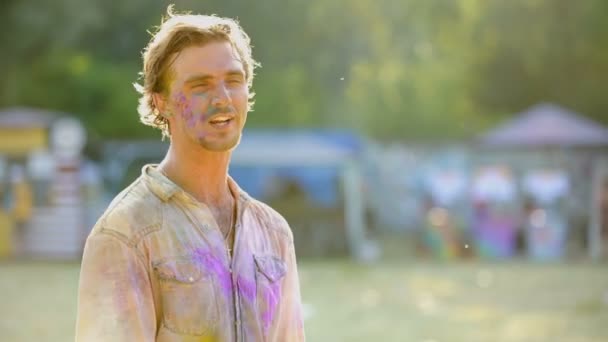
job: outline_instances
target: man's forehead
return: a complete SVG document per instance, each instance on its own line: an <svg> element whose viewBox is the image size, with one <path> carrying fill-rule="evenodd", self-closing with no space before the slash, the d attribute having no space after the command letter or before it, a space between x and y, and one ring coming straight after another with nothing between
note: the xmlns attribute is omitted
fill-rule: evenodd
<svg viewBox="0 0 608 342"><path fill-rule="evenodd" d="M174 71L180 76L185 73L187 74L195 72L199 73L220 74L227 72L233 72L237 70L244 73L244 67L239 55L229 42L214 42L199 46L193 46L183 49L176 57L174 64Z"/></svg>

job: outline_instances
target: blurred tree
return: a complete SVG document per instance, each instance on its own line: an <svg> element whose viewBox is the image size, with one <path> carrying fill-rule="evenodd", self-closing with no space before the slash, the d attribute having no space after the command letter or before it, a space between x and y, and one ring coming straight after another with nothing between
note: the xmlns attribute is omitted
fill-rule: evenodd
<svg viewBox="0 0 608 342"><path fill-rule="evenodd" d="M536 1L494 1L488 2L478 26L479 50L487 52L477 55L479 72L475 75L473 97L475 102L490 112L511 112L521 110L540 101L553 101L571 108L608 124L608 102L603 87L608 79L608 20L608 2L600 0L591 0L574 2L566 0L540 0Z"/></svg>
<svg viewBox="0 0 608 342"><path fill-rule="evenodd" d="M253 39L255 56L262 64L254 85L257 94L255 110L248 119L250 127L329 127L350 128L381 139L449 139L469 137L509 114L541 101L554 101L607 123L608 100L601 89L608 79L608 45L604 43L608 32L608 3L602 0L573 1L563 0L506 1L461 0L457 1L375 0L320 0L208 1L175 0L177 9L236 17ZM136 111L137 95L131 84L137 80L141 64L140 53L150 37L146 31L159 23L169 1L132 0L128 1L79 0L6 0L0 3L0 17L6 28L0 32L0 43L4 47L0 56L0 106L32 105L70 112L80 117L95 136L116 138L159 137L158 132L139 124Z"/></svg>

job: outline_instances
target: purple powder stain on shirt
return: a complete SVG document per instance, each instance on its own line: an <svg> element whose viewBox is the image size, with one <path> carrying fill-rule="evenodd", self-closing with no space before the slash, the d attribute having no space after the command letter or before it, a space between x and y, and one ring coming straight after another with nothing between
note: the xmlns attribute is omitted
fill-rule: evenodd
<svg viewBox="0 0 608 342"><path fill-rule="evenodd" d="M256 293L256 286L255 281L251 280L239 275L237 279L239 293L241 297L245 298L248 302L252 303L255 301Z"/></svg>
<svg viewBox="0 0 608 342"><path fill-rule="evenodd" d="M194 260L205 267L205 269L213 274L219 283L224 295L228 297L232 296L232 280L231 273L222 261L222 259L212 252L198 248L194 250Z"/></svg>
<svg viewBox="0 0 608 342"><path fill-rule="evenodd" d="M301 303L297 303L293 308L294 312L292 317L293 323L296 327L298 329L298 333L302 333L304 325L303 323L302 312L302 308Z"/></svg>
<svg viewBox="0 0 608 342"><path fill-rule="evenodd" d="M281 295L281 289L280 284L281 283L277 282L272 284L264 290L263 297L266 304L267 304L266 309L262 314L262 317L264 334L267 335L269 329L274 319L278 305Z"/></svg>

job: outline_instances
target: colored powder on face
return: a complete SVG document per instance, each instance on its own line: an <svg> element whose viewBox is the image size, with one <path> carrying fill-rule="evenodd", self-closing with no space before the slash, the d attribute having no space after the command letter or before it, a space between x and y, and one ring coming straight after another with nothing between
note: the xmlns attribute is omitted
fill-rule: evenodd
<svg viewBox="0 0 608 342"><path fill-rule="evenodd" d="M194 93L193 96L202 101L206 101L208 99L209 95L207 92L196 92L198 93Z"/></svg>
<svg viewBox="0 0 608 342"><path fill-rule="evenodd" d="M212 273L219 283L224 295L228 297L232 296L232 279L231 274L229 270L222 262L221 258L209 251L206 251L200 248L196 248L194 252L194 260L204 267L208 271Z"/></svg>
<svg viewBox="0 0 608 342"><path fill-rule="evenodd" d="M182 117L186 122L189 127L193 127L196 123L196 118L193 112L191 103L188 100L184 94L180 92L177 95L175 99L180 109L180 113Z"/></svg>
<svg viewBox="0 0 608 342"><path fill-rule="evenodd" d="M196 97L197 103L197 107L200 106L207 106L211 107L209 103L207 101L209 97L209 95L206 91L202 93L198 93L194 94L195 99ZM195 125L196 122L197 117L199 122L200 121L203 122L210 116L205 113L201 113L195 118L192 119ZM208 108L207 113L209 110Z"/></svg>
<svg viewBox="0 0 608 342"><path fill-rule="evenodd" d="M271 284L268 288L266 288L263 294L263 298L267 305L266 310L262 315L263 326L264 334L267 335L269 329L274 319L281 294L280 282Z"/></svg>
<svg viewBox="0 0 608 342"><path fill-rule="evenodd" d="M245 298L248 302L253 303L255 299L256 295L256 286L255 281L246 279L245 277L239 275L237 279L239 293L241 297Z"/></svg>

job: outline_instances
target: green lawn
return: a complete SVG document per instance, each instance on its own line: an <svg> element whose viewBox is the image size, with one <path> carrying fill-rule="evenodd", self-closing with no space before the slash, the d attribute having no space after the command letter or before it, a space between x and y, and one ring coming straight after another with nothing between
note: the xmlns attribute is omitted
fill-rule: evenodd
<svg viewBox="0 0 608 342"><path fill-rule="evenodd" d="M608 265L573 264L547 265L524 263L485 264L477 263L442 264L438 263L387 263L371 266L362 266L340 261L303 262L300 269L303 295L305 303L307 336L309 341L368 341L379 342L402 341L436 342L543 341L608 341ZM69 341L73 339L78 267L75 263L5 263L0 263L0 291L2 298L0 309L0 341Z"/></svg>

